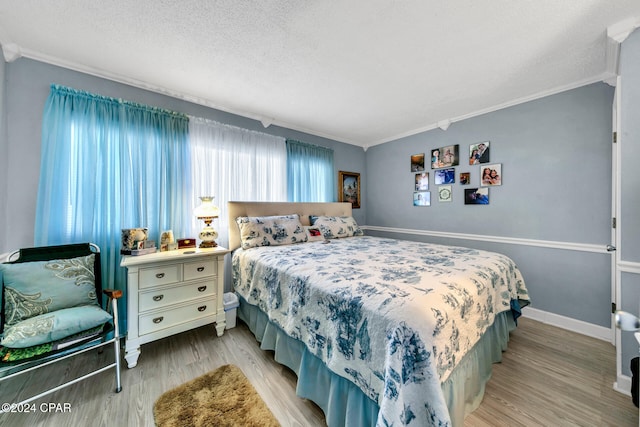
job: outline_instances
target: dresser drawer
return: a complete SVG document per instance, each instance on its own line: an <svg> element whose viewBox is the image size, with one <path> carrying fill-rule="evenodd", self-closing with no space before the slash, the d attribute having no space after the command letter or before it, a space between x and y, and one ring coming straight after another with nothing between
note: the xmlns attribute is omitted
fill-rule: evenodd
<svg viewBox="0 0 640 427"><path fill-rule="evenodd" d="M215 297L215 281L209 281L180 286L168 287L157 289L151 289L139 292L139 312L141 312L166 306L198 298L207 297Z"/></svg>
<svg viewBox="0 0 640 427"><path fill-rule="evenodd" d="M208 259L202 259L202 261L185 263L184 266L184 281L188 280L197 279L205 277L212 276L216 274L217 266L216 262L212 260Z"/></svg>
<svg viewBox="0 0 640 427"><path fill-rule="evenodd" d="M139 334L142 335L158 331L203 317L216 315L216 303L214 299L205 299L187 305L153 313L139 315Z"/></svg>
<svg viewBox="0 0 640 427"><path fill-rule="evenodd" d="M153 286L163 285L181 281L181 270L182 264L171 264L150 268L141 268L139 272L139 288L147 288Z"/></svg>

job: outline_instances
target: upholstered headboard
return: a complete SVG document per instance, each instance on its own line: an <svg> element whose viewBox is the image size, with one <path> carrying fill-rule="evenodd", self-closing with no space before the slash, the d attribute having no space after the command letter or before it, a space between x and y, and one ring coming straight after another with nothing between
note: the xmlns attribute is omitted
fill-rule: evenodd
<svg viewBox="0 0 640 427"><path fill-rule="evenodd" d="M303 225L309 225L309 215L346 216L352 216L352 203L344 202L312 203L298 202L248 202L230 201L228 205L229 235L229 249L234 250L240 246L240 239L239 230L235 218L243 216L270 216L275 215L298 214Z"/></svg>

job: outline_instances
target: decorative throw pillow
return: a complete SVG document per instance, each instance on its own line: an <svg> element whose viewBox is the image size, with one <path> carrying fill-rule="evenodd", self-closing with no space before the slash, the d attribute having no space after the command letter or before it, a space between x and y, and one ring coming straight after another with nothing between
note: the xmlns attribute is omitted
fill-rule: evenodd
<svg viewBox="0 0 640 427"><path fill-rule="evenodd" d="M325 239L331 239L364 235L363 231L360 228L353 217L349 216L310 216L310 221L312 225L320 228Z"/></svg>
<svg viewBox="0 0 640 427"><path fill-rule="evenodd" d="M96 305L87 305L63 309L29 318L11 326L5 328L0 345L12 348L24 348L59 340L78 333L104 324L112 319L111 315Z"/></svg>
<svg viewBox="0 0 640 427"><path fill-rule="evenodd" d="M304 227L307 233L308 241L324 241L325 239L320 227L316 226L306 226Z"/></svg>
<svg viewBox="0 0 640 427"><path fill-rule="evenodd" d="M305 242L307 241L307 235L296 213L291 215L256 217L239 217L235 219L239 227L242 248L246 249L254 247L282 245Z"/></svg>
<svg viewBox="0 0 640 427"><path fill-rule="evenodd" d="M3 276L4 286L4 292L5 328L29 318L60 309L84 305L98 305L95 289L94 264L95 255L91 254L86 256L68 259L7 264L0 264L0 270Z"/></svg>

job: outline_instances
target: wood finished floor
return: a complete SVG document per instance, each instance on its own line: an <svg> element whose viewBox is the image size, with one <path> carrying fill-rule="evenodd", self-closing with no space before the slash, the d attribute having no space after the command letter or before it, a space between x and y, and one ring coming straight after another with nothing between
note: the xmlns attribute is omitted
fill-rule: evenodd
<svg viewBox="0 0 640 427"><path fill-rule="evenodd" d="M295 374L274 362L272 353L260 350L255 340L243 323L239 322L237 327L226 331L222 337L216 337L212 325L144 345L138 365L135 369L122 369L123 391L118 394L113 393L114 384L113 371L108 371L37 401L35 405L39 409L42 402L70 403L70 413L0 414L0 426L153 426L152 405L163 392L225 364L235 364L241 368L283 426L325 426L323 412L311 402L298 398L295 394ZM466 426L638 426L638 411L629 397L614 391L612 387L615 377L615 349L608 343L566 331L525 318L521 319L519 328L512 333L509 347L500 364L496 364L481 406L464 420ZM11 380L0 384L0 403L15 401L17 393L25 393L25 384L48 384L53 372L71 377L103 361L107 355L93 352L38 375L37 381Z"/></svg>

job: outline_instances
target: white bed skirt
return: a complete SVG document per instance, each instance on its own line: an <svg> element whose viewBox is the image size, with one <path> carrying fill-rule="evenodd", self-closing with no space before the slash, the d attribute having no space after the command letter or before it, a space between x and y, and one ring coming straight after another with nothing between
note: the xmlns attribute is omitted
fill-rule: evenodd
<svg viewBox="0 0 640 427"><path fill-rule="evenodd" d="M260 344L261 349L274 351L276 361L294 371L298 378L296 393L299 396L313 401L323 410L329 427L350 427L375 426L379 409L377 403L368 398L359 388L349 381L327 369L321 360L307 350L303 343L286 335L279 327L270 322L267 316L255 306L249 304L240 297L239 318L245 322ZM492 364L500 361L508 343L510 333L516 326L511 312L507 311L498 315L492 326L488 329L483 337L462 360L442 386L443 391L453 426L463 426L465 416L477 408L482 400L486 384L491 376Z"/></svg>

